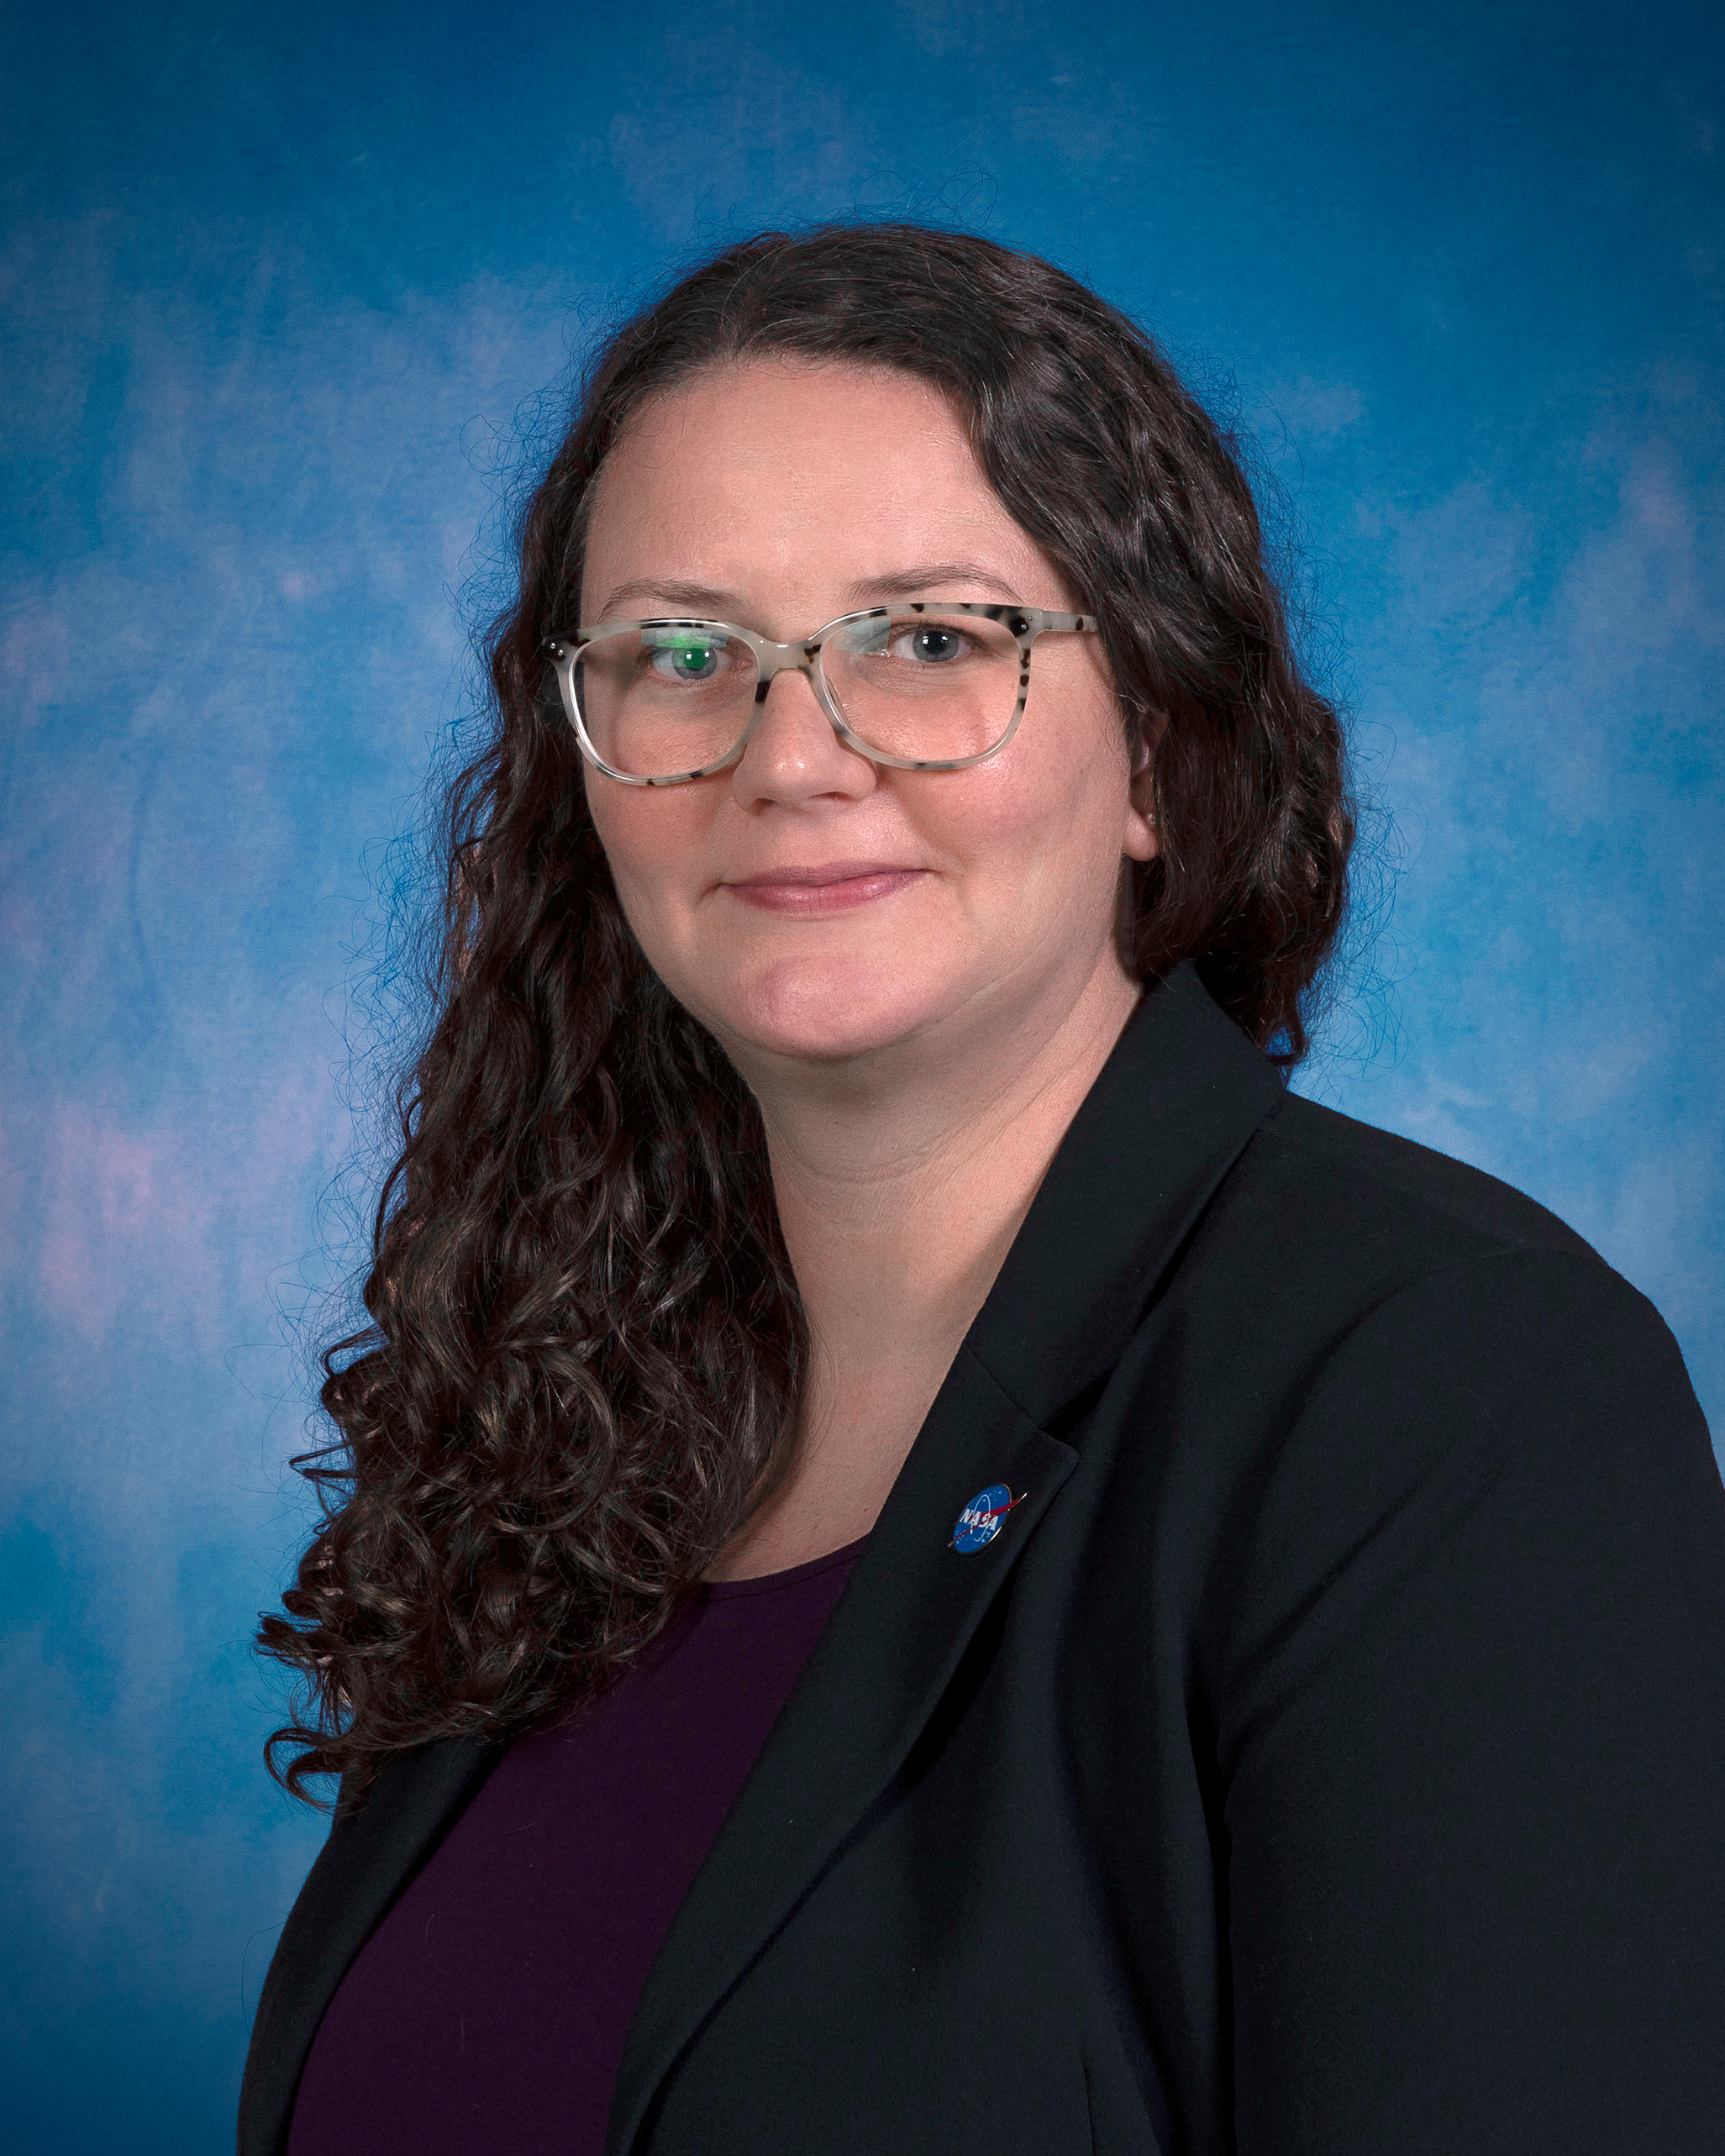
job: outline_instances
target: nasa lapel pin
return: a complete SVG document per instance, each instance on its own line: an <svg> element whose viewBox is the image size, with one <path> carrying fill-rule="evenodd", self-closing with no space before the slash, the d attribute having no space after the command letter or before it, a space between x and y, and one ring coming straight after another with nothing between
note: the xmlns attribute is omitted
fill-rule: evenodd
<svg viewBox="0 0 1725 2156"><path fill-rule="evenodd" d="M955 1526L949 1547L961 1554L970 1554L990 1543L999 1533L1007 1514L1023 1500L1024 1492L1015 1499L1006 1485L994 1484L978 1492L965 1507Z"/></svg>

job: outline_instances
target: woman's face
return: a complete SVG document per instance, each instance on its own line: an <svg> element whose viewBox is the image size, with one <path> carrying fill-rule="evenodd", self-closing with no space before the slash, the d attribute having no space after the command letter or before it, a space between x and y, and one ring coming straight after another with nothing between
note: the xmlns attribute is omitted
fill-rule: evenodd
<svg viewBox="0 0 1725 2156"><path fill-rule="evenodd" d="M1131 801L1128 750L1099 637L1050 633L1035 644L1028 703L1016 734L992 759L960 770L918 772L874 765L843 744L802 674L777 676L744 756L730 769L677 787L630 787L583 764L587 797L627 918L665 985L754 1078L786 1058L828 1060L900 1047L956 1051L983 1033L1036 1035L1064 1020L1100 970L1124 980L1112 941L1123 855L1149 859L1155 836ZM585 563L580 623L698 613L790 641L876 601L872 581L927 567L926 595L1079 610L1092 595L1071 593L991 490L949 402L919 380L892 371L773 360L708 371L643 411L610 455L597 481ZM762 886L783 872L839 868L845 880L824 889ZM669 585L704 587L699 605Z"/></svg>

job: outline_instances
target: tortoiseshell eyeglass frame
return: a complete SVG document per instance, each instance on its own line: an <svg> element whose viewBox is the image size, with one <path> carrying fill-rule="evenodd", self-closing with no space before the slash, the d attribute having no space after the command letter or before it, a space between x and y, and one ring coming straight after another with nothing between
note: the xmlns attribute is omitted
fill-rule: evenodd
<svg viewBox="0 0 1725 2156"><path fill-rule="evenodd" d="M1049 632L1098 632L1097 617L1008 603L944 602L932 599L865 609L835 618L803 640L779 643L738 625L705 618L663 618L602 623L584 628L572 639L554 635L542 647L555 669L563 707L584 757L597 769L618 783L650 786L678 786L718 772L739 760L757 726L771 681L781 670L797 670L805 674L834 731L849 749L876 764L917 771L965 769L997 754L1013 736L1026 706L1032 646L1038 637ZM1018 679L1016 703L1009 723L991 747L970 756L945 760L912 760L891 755L867 745L849 727L826 682L819 660L823 645L836 632L860 622L930 611L983 616L1007 626L1018 644ZM645 778L618 770L603 761L586 731L575 691L574 670L586 647L597 638L628 631L665 628L719 630L749 646L755 658L759 676L750 712L740 736L723 757L691 770Z"/></svg>

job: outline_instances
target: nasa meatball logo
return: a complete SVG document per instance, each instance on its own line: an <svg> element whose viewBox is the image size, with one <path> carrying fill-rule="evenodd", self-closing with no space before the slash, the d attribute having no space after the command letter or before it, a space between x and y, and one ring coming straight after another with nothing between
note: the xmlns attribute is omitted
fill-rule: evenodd
<svg viewBox="0 0 1725 2156"><path fill-rule="evenodd" d="M960 1554L970 1554L989 1544L999 1533L1007 1514L1024 1497L1012 1498L1007 1486L997 1484L984 1489L966 1503L955 1524L949 1546Z"/></svg>

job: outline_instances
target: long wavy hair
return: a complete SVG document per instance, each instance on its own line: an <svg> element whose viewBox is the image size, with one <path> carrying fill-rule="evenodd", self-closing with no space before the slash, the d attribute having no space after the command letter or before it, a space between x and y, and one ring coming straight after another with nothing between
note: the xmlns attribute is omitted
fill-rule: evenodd
<svg viewBox="0 0 1725 2156"><path fill-rule="evenodd" d="M432 1030L395 1092L401 1149L377 1201L364 1328L326 1351L320 1399L339 1437L294 1463L316 1485L323 1517L258 1645L303 1680L266 1757L290 1791L336 1773L352 1806L392 1757L437 1738L543 1725L610 1679L659 1631L786 1467L809 1352L808 1328L778 1225L759 1108L727 1056L659 982L623 917L586 804L576 743L546 680L544 640L572 628L596 476L642 407L700 370L762 354L892 367L936 386L951 399L996 494L1099 620L1129 744L1151 744L1158 855L1128 867L1118 933L1123 960L1147 984L1188 958L1224 1009L1287 1072L1305 1052L1316 987L1342 923L1354 821L1337 713L1304 676L1240 455L1134 323L1054 265L977 236L896 222L759 234L697 266L613 333L588 365L565 435L518 520L518 594L486 632L489 737L449 786L438 824L442 890Z"/></svg>

